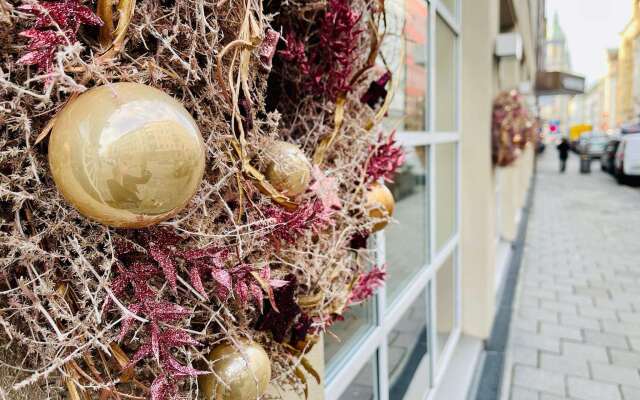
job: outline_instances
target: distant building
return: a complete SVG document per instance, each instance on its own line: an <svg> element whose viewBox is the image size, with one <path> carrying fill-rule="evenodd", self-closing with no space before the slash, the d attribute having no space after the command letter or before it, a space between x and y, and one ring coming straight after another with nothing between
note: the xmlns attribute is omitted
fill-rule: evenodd
<svg viewBox="0 0 640 400"><path fill-rule="evenodd" d="M543 47L544 58L543 65L544 70L550 71L571 72L571 59L566 40L566 36L562 28L557 14L554 14L553 23L549 25L546 34L546 38ZM569 103L571 99L567 96L561 95L555 95L553 96L542 96L539 100L541 117L547 121L552 120L556 120L560 121L559 131L567 133L570 123Z"/></svg>
<svg viewBox="0 0 640 400"><path fill-rule="evenodd" d="M618 125L635 121L640 113L640 0L632 0L632 17L623 30L621 36L621 42L618 51L618 78L616 84L616 101L615 118Z"/></svg>
<svg viewBox="0 0 640 400"><path fill-rule="evenodd" d="M585 104L587 120L584 122L591 124L594 130L605 131L608 125L607 117L604 106L605 94L605 80L602 78L595 83L595 84L591 86L586 94L586 100Z"/></svg>
<svg viewBox="0 0 640 400"><path fill-rule="evenodd" d="M619 124L616 120L617 87L618 73L618 48L607 50L607 74L604 79L604 111L607 124L606 129L618 128Z"/></svg>

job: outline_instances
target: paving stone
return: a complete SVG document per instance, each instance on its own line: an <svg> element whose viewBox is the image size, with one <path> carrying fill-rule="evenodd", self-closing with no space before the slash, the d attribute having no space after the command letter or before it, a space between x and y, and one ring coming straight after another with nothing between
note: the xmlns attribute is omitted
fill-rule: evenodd
<svg viewBox="0 0 640 400"><path fill-rule="evenodd" d="M564 293L561 293L557 295L558 301L568 303L579 305L589 306L593 306L595 304L593 298L588 296L577 295Z"/></svg>
<svg viewBox="0 0 640 400"><path fill-rule="evenodd" d="M549 352L560 353L560 339L555 337L545 336L522 331L515 330L512 331L510 339L515 346L522 346L535 349L544 350Z"/></svg>
<svg viewBox="0 0 640 400"><path fill-rule="evenodd" d="M527 288L521 292L525 295L535 297L539 299L555 300L557 299L556 294L553 290L551 290L544 288Z"/></svg>
<svg viewBox="0 0 640 400"><path fill-rule="evenodd" d="M563 341L562 346L562 354L567 357L578 360L588 360L604 362L608 362L608 356L606 348L602 346L599 346L586 344Z"/></svg>
<svg viewBox="0 0 640 400"><path fill-rule="evenodd" d="M513 322L514 329L515 328L524 331L532 333L538 333L539 329L538 328L539 322L536 320L522 319L518 319Z"/></svg>
<svg viewBox="0 0 640 400"><path fill-rule="evenodd" d="M618 316L620 321L624 322L635 323L640 323L640 313L636 313L623 311L618 311Z"/></svg>
<svg viewBox="0 0 640 400"><path fill-rule="evenodd" d="M607 289L603 289L586 286L576 286L575 289L575 293L578 294L582 294L587 296L598 297L603 297L608 298L609 296L609 292Z"/></svg>
<svg viewBox="0 0 640 400"><path fill-rule="evenodd" d="M542 353L540 356L540 368L544 370L557 372L569 375L579 376L587 378L589 377L589 369L587 361L582 359L577 359L549 354Z"/></svg>
<svg viewBox="0 0 640 400"><path fill-rule="evenodd" d="M516 366L514 371L513 380L514 385L529 389L556 394L564 395L565 391L564 376L560 374L526 366Z"/></svg>
<svg viewBox="0 0 640 400"><path fill-rule="evenodd" d="M563 325L580 328L593 329L595 330L600 329L600 324L598 319L571 314L561 313L560 316L560 323Z"/></svg>
<svg viewBox="0 0 640 400"><path fill-rule="evenodd" d="M560 301L545 300L541 300L540 308L545 309L552 311L567 313L576 313L577 307L575 304L559 302Z"/></svg>
<svg viewBox="0 0 640 400"><path fill-rule="evenodd" d="M597 380L620 384L623 384L640 388L640 374L636 368L632 368L621 366L591 362L591 369L594 379Z"/></svg>
<svg viewBox="0 0 640 400"><path fill-rule="evenodd" d="M612 363L617 365L629 367L634 368L640 368L640 353L638 353L626 350L613 349L609 349L609 355L610 353ZM640 399L640 397L637 398Z"/></svg>
<svg viewBox="0 0 640 400"><path fill-rule="evenodd" d="M618 319L616 312L613 310L601 308L590 306L579 306L579 315L595 318L602 319L617 321Z"/></svg>
<svg viewBox="0 0 640 400"><path fill-rule="evenodd" d="M603 298L595 298L595 306L599 308L603 308L616 310L627 311L631 311L631 307L630 302Z"/></svg>
<svg viewBox="0 0 640 400"><path fill-rule="evenodd" d="M569 327L564 326L555 324L545 323L540 323L540 334L544 336L549 336L561 338L570 339L578 341L582 341L582 333L579 328Z"/></svg>
<svg viewBox="0 0 640 400"><path fill-rule="evenodd" d="M526 319L532 319L540 321L549 322L558 322L558 313L554 311L550 310L543 309L536 307L532 307L520 306L518 312L518 317Z"/></svg>
<svg viewBox="0 0 640 400"><path fill-rule="evenodd" d="M581 378L569 377L567 381L568 383L568 392L570 397L581 400L620 400L621 398L620 392L617 386L613 384L606 383L583 379Z"/></svg>
<svg viewBox="0 0 640 400"><path fill-rule="evenodd" d="M526 294L522 294L518 300L518 304L525 306L536 307L540 306L539 305L539 298L531 295Z"/></svg>
<svg viewBox="0 0 640 400"><path fill-rule="evenodd" d="M535 367L538 365L538 350L526 347L520 346L514 346L511 350L513 361L516 364L520 364L527 365Z"/></svg>
<svg viewBox="0 0 640 400"><path fill-rule="evenodd" d="M607 332L621 334L629 336L640 336L640 323L618 322L619 321L602 320L602 326L604 331Z"/></svg>
<svg viewBox="0 0 640 400"><path fill-rule="evenodd" d="M541 400L566 400L565 397L561 397L553 395L542 393L541 392L540 399Z"/></svg>
<svg viewBox="0 0 640 400"><path fill-rule="evenodd" d="M585 342L587 343L604 346L625 349L630 349L626 339L625 335L614 334L605 332L589 330L585 330L583 331Z"/></svg>
<svg viewBox="0 0 640 400"><path fill-rule="evenodd" d="M636 350L636 351L640 352L640 337L628 337L628 339L631 345L632 349Z"/></svg>
<svg viewBox="0 0 640 400"><path fill-rule="evenodd" d="M640 399L640 389L639 389L635 387L624 386L624 385L621 387L623 399L626 400L636 400Z"/></svg>
<svg viewBox="0 0 640 400"><path fill-rule="evenodd" d="M539 400L539 392L531 390L515 386L514 386L511 392L510 400Z"/></svg>

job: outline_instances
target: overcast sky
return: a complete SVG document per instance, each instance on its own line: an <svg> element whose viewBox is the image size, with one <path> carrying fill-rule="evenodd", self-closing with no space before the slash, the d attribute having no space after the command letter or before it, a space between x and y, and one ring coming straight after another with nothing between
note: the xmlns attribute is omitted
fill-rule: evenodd
<svg viewBox="0 0 640 400"><path fill-rule="evenodd" d="M554 12L558 13L561 25L566 34L574 71L586 77L589 83L592 83L606 73L606 48L619 47L620 33L631 18L632 0L547 0L547 11L548 25L553 24Z"/></svg>

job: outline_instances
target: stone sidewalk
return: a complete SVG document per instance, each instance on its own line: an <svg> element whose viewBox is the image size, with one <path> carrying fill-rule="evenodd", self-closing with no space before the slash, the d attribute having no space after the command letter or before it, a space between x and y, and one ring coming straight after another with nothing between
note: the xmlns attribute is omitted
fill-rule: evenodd
<svg viewBox="0 0 640 400"><path fill-rule="evenodd" d="M640 400L640 189L617 185L612 177L602 172L598 161L593 161L591 174L579 175L577 156L571 155L566 175L559 175L555 148L547 148L546 154L540 157L532 210L529 221L525 248L514 307L508 351L506 356L502 400Z"/></svg>

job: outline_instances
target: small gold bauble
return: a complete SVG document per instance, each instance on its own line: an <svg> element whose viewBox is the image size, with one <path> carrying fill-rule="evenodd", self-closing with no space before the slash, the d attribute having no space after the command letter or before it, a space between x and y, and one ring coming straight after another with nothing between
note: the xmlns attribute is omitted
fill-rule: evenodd
<svg viewBox="0 0 640 400"><path fill-rule="evenodd" d="M366 200L366 205L370 217L376 219L384 219L383 221L379 222L374 225L372 233L377 232L385 228L389 221L388 220L393 214L395 206L395 201L391 192L386 186L375 182L367 191Z"/></svg>
<svg viewBox="0 0 640 400"><path fill-rule="evenodd" d="M205 162L204 143L195 121L179 102L157 89L138 83L117 83L94 88L82 94L63 109L56 118L49 143L48 156L53 179L63 196L84 216L113 227L136 228L148 226L170 218L185 207L198 188L202 180Z"/></svg>
<svg viewBox="0 0 640 400"><path fill-rule="evenodd" d="M282 141L276 141L265 150L266 172L267 179L274 188L289 197L294 197L305 192L309 184L311 176L311 165L303 151L299 149L296 145Z"/></svg>
<svg viewBox="0 0 640 400"><path fill-rule="evenodd" d="M271 365L267 354L260 344L243 339L239 344L240 348L230 344L222 344L215 347L208 356L209 360L213 362L213 369L215 373L199 376L199 391L205 400L255 400L265 393L271 378Z"/></svg>

